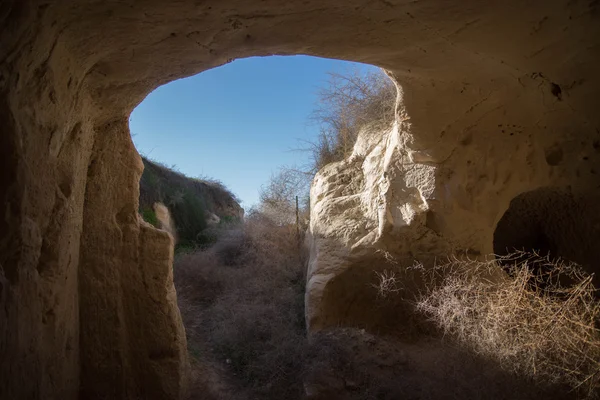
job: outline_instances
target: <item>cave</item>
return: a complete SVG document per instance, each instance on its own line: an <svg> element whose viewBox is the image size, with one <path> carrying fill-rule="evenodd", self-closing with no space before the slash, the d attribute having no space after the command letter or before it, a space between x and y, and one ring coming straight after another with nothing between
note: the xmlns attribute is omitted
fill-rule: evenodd
<svg viewBox="0 0 600 400"><path fill-rule="evenodd" d="M600 236L600 216L597 205L599 200L597 196L583 193L575 193L568 187L544 187L523 193L515 197L498 223L494 233L494 253L501 257L520 251L552 260L557 259L578 264L589 273L599 273L597 260L600 255L598 243ZM514 261L506 261L511 265Z"/></svg>
<svg viewBox="0 0 600 400"><path fill-rule="evenodd" d="M186 395L188 368L186 343L172 280L173 244L168 234L140 223L138 215L139 181L144 166L133 145L127 121L132 109L156 87L245 57L301 54L359 62L383 67L398 86L395 126L370 159L386 160L360 183L372 192L317 206L311 220L311 257L306 300L309 330L313 321L339 321L337 308L322 303L329 281L342 273L356 255L363 257L377 246L398 246L397 251L418 259L420 254L441 255L453 247L489 254L496 213L517 195L544 185L571 185L573 193L598 192L600 114L598 110L600 29L596 2L558 0L525 2L512 0L499 3L475 1L328 0L243 2L235 0L181 1L5 0L0 4L0 238L0 397L8 399L180 399ZM588 265L598 250L580 245L548 226L543 232L561 255ZM322 187L345 184L332 168ZM436 216L435 232L424 225L428 209ZM526 245L498 238L498 248ZM347 189L324 191L318 199L343 193ZM549 149L561 148L560 157L545 157ZM232 112L244 105L232 100ZM362 326L351 314L344 318Z"/></svg>

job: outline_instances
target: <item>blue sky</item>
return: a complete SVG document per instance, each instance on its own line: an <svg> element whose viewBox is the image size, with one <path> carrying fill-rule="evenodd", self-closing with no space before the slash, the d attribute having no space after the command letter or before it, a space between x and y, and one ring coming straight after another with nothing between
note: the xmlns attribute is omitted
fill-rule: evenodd
<svg viewBox="0 0 600 400"><path fill-rule="evenodd" d="M366 70L375 67L342 61L303 56L274 56L241 59L192 77L175 81L156 89L130 115L130 128L135 145L141 154L168 165L191 177L208 177L220 180L242 200L242 206L247 209L258 201L258 191L281 166L302 165L308 161L309 153L293 150L303 146L302 140L313 140L318 133L318 128L308 120L317 100L318 88L327 82L327 72L343 72L351 68Z"/></svg>

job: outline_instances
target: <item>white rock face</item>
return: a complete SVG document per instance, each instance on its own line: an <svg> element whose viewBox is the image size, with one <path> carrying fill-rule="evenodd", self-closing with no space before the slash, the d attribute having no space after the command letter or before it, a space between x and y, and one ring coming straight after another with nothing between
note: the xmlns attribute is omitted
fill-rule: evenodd
<svg viewBox="0 0 600 400"><path fill-rule="evenodd" d="M417 262L429 268L438 260L451 256L478 258L519 249L547 252L580 263L591 272L598 272L596 261L600 255L593 241L600 236L600 214L595 206L600 196L600 187L589 187L586 175L563 160L574 160L589 151L593 135L567 146L546 147L540 144L565 142L560 132L534 128L554 118L549 110L560 106L559 102L543 105L550 109L521 125L506 123L485 114L458 136L448 141L441 132L439 141L426 149L418 149L409 116L399 95L396 122L387 130L368 128L362 130L350 158L326 166L315 176L311 189L311 221L308 242L310 254L306 299L307 319L310 330L318 330L329 326L352 325L378 330L407 331L401 327L412 314L410 305L403 301L422 285L417 274L408 274L396 304L381 302L376 293L377 271L394 267L409 267ZM473 131L484 132L492 126L503 135L473 135ZM520 135L522 140L513 140L514 135Z"/></svg>
<svg viewBox="0 0 600 400"><path fill-rule="evenodd" d="M311 188L311 217L309 241L310 251L307 292L307 320L312 330L340 323L352 323L352 308L341 314L338 305L328 303L326 293L329 285L343 279L350 269L358 270L350 272L355 278L354 284L342 283L346 295L341 301L347 301L348 290L355 290L358 296L373 297L371 282L375 276L373 272L386 266L385 254L390 251L396 257L420 260L431 256L430 250L435 249L436 254L443 254L451 248L446 241L426 226L427 213L430 209L429 201L435 190L435 166L414 162L415 154L405 145L410 138L406 124L397 122L386 131L369 128L363 130L350 157L346 160L328 165L316 175ZM371 306L366 304L354 304L359 308Z"/></svg>

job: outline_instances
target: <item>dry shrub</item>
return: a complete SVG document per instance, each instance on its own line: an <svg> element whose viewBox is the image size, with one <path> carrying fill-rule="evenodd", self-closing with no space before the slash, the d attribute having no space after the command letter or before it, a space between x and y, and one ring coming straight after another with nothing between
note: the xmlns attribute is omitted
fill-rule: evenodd
<svg viewBox="0 0 600 400"><path fill-rule="evenodd" d="M256 210L261 214L279 225L290 225L295 223L298 216L301 230L306 230L309 216L308 214L309 196L310 185L314 176L314 173L304 172L296 168L281 167L278 172L272 175L266 185L262 186L260 190L260 202ZM298 210L299 214L295 214Z"/></svg>
<svg viewBox="0 0 600 400"><path fill-rule="evenodd" d="M145 220L155 226L160 225L152 206L156 203L162 203L167 207L171 217L172 225L171 233L177 237L177 251L212 244L212 237L204 232L208 226L207 217L211 213L216 214L223 219L238 219L229 214L237 211L239 206L237 197L219 181L213 180L187 177L174 168L143 157L144 171L140 181L140 212Z"/></svg>
<svg viewBox="0 0 600 400"><path fill-rule="evenodd" d="M383 70L363 73L358 70L350 70L343 74L335 73L329 73L329 79L326 85L319 90L318 97L318 104L312 115L312 120L320 126L320 134L316 142L309 143L312 156L312 173L316 172L329 163L341 160L351 154L354 145L361 129L367 125L371 125L383 129L391 125L395 118L395 104L397 92L394 84Z"/></svg>
<svg viewBox="0 0 600 400"><path fill-rule="evenodd" d="M311 340L306 340L304 321L304 261L298 252L298 241L293 227L279 225L258 212L248 219L243 229L225 232L215 246L199 252L177 256L175 267L175 281L195 372L193 399L298 399L305 398L330 400L413 399L573 399L573 393L566 393L564 382L591 395L598 380L598 331L593 325L599 313L588 279L573 266L560 264L561 272L546 270L536 260L535 271L546 271L545 275L535 274L520 261L509 278L491 279L496 263L459 261L437 268L431 276L432 289L417 304L447 333L459 340L461 347L435 338L424 338L406 343L395 337L380 337L358 329L336 329L312 335ZM384 298L402 289L400 276L389 269L382 276ZM564 286L562 276L571 280Z"/></svg>
<svg viewBox="0 0 600 400"><path fill-rule="evenodd" d="M396 294L401 291L400 283L400 279L396 273L392 270L387 270L387 269L380 272L378 271L375 272L378 280L377 284L374 284L373 287L377 290L377 294L379 298L383 299L387 298Z"/></svg>
<svg viewBox="0 0 600 400"><path fill-rule="evenodd" d="M496 362L505 369L521 375L529 376L539 383L566 384L579 396L593 398L597 396L600 386L600 306L591 276L587 275L576 265L559 260L520 253L502 259L501 263L510 273L503 279L490 279L498 265L496 261L487 262L456 260L433 270L432 285L418 303L418 309L427 314L444 332L462 345L478 354Z"/></svg>
<svg viewBox="0 0 600 400"><path fill-rule="evenodd" d="M304 318L304 256L299 253L298 240L295 227L279 226L257 213L249 217L241 230L232 230L223 234L214 246L203 251L179 256L174 263L175 282L178 292L178 299L188 338L191 355L203 365L217 363L225 367L229 374L231 387L235 387L236 398L241 397L240 393L247 392L250 398L281 399L301 398L302 382L297 372L302 368L304 351L306 344ZM204 398L207 387L198 388L195 398ZM233 398L231 394L220 393L215 398Z"/></svg>

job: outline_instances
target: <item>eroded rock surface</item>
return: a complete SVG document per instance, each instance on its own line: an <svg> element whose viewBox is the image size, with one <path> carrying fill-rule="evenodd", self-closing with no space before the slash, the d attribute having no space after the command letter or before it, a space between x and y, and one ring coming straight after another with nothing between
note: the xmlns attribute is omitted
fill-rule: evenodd
<svg viewBox="0 0 600 400"><path fill-rule="evenodd" d="M327 168L320 174L313 204L313 256L308 297L310 326L316 328L337 322L374 323L360 280L371 276L370 265L382 259L376 248L417 260L450 251L491 252L495 226L515 196L543 187L568 187L573 196L596 196L599 149L598 77L600 29L597 1L523 1L488 2L324 0L243 2L235 0L166 2L155 0L115 2L88 0L4 0L0 6L0 205L0 398L61 399L126 398L175 399L185 391L186 362L185 337L176 306L170 272L172 245L168 235L143 225L137 217L141 162L128 136L127 117L135 105L159 85L212 68L241 57L277 54L306 54L371 63L388 69L402 87L395 128L372 139L348 161ZM379 322L388 314L377 311Z"/></svg>
<svg viewBox="0 0 600 400"><path fill-rule="evenodd" d="M422 136L416 132L405 104L404 91L399 87L396 123L387 131L367 126L362 132L349 159L325 166L316 176L311 187L310 260L306 299L307 321L311 330L342 325L351 325L403 335L412 334L420 322L410 320L414 316L410 302L425 282L421 282L418 271L403 277L398 300L391 304L378 298L377 286L383 271L411 267L416 263L429 267L449 256L483 258L492 254L505 255L517 251L535 252L542 256L558 257L580 264L598 280L598 239L600 235L600 187L596 176L600 169L599 130L586 120L572 121L578 128L563 125L573 110L563 109L563 95L548 99L543 91L523 85L515 89L512 101L496 102L494 107L482 106L483 115L477 112L478 103L439 132L439 140L423 150L418 144ZM578 131L576 140L569 132Z"/></svg>

